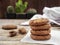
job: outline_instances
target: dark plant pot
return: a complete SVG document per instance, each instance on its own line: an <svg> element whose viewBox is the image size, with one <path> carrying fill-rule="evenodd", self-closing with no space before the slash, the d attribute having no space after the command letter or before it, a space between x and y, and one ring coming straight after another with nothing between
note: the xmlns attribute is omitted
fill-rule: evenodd
<svg viewBox="0 0 60 45"><path fill-rule="evenodd" d="M16 19L26 19L26 14L24 13L17 13L16 15Z"/></svg>
<svg viewBox="0 0 60 45"><path fill-rule="evenodd" d="M6 13L5 18L8 19L16 19L16 13Z"/></svg>
<svg viewBox="0 0 60 45"><path fill-rule="evenodd" d="M33 17L36 13L32 14L26 14L27 19L29 19Z"/></svg>

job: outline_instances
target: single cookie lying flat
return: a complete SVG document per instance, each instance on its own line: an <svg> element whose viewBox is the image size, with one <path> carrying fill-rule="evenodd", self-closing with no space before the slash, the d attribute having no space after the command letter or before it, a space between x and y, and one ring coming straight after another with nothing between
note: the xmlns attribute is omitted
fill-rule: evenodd
<svg viewBox="0 0 60 45"><path fill-rule="evenodd" d="M4 25L3 24L2 29L8 30L13 29L17 29L17 26L15 25Z"/></svg>
<svg viewBox="0 0 60 45"><path fill-rule="evenodd" d="M32 25L36 26L34 25L43 25L48 23L49 21L49 20L45 18L41 18L39 19L31 20L29 23L30 27Z"/></svg>

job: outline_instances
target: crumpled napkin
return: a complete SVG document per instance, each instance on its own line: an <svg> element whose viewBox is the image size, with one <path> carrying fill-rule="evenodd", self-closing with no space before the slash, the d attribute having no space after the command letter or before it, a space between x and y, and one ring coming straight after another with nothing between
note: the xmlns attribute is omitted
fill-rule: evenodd
<svg viewBox="0 0 60 45"><path fill-rule="evenodd" d="M44 7L43 12L43 14L45 14L51 19L56 20L60 20L60 7L54 7L50 8L48 7Z"/></svg>
<svg viewBox="0 0 60 45"><path fill-rule="evenodd" d="M54 23L58 25L60 25L60 7L54 7L50 8L48 7L44 7L43 12L43 16L49 19L49 21Z"/></svg>

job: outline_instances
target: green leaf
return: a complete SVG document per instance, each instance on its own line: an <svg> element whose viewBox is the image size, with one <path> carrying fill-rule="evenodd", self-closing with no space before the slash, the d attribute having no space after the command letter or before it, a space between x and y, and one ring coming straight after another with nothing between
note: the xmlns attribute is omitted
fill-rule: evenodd
<svg viewBox="0 0 60 45"><path fill-rule="evenodd" d="M28 2L25 2L24 5L26 8L28 4Z"/></svg>
<svg viewBox="0 0 60 45"><path fill-rule="evenodd" d="M18 12L23 13L27 7L28 3L29 2L24 2L24 4L22 0L18 0L18 2L16 4L16 12L20 13Z"/></svg>

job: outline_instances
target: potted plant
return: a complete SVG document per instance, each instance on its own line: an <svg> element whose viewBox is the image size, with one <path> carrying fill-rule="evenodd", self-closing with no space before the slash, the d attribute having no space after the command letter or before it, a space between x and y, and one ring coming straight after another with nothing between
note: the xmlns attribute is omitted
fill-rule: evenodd
<svg viewBox="0 0 60 45"><path fill-rule="evenodd" d="M22 0L18 0L16 4L16 8L15 6L16 10L15 8L16 12L16 18L19 19L25 19L26 17L26 13L23 12L26 10L28 3L29 2L24 2L24 4Z"/></svg>
<svg viewBox="0 0 60 45"><path fill-rule="evenodd" d="M16 17L16 13L14 11L14 7L12 6L8 6L7 8L7 12L5 16L7 19L15 19Z"/></svg>
<svg viewBox="0 0 60 45"><path fill-rule="evenodd" d="M33 8L29 8L31 9L28 9L26 15L28 20L29 19L34 15L37 14L37 10Z"/></svg>

